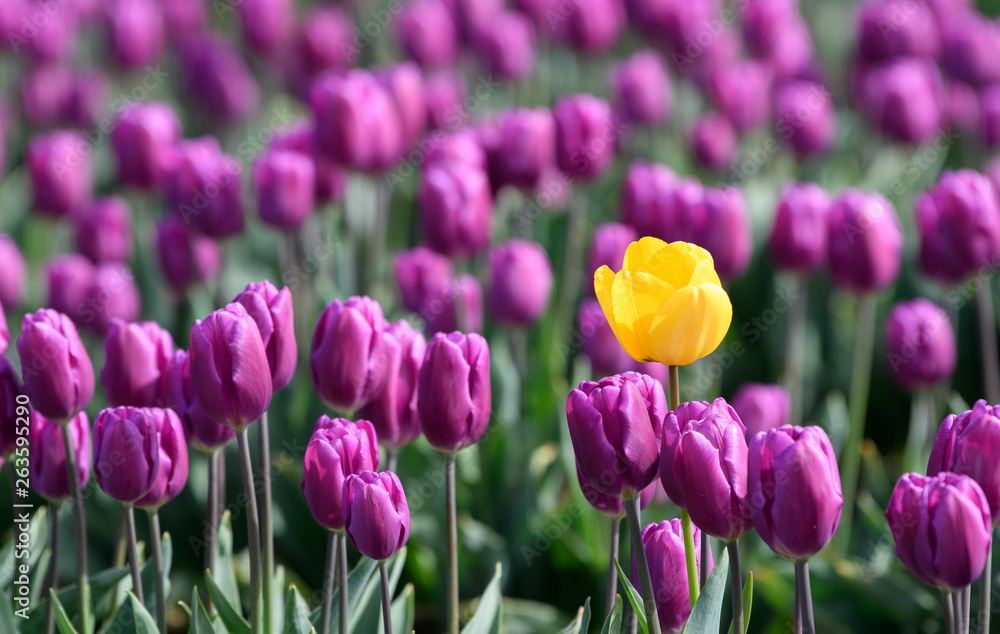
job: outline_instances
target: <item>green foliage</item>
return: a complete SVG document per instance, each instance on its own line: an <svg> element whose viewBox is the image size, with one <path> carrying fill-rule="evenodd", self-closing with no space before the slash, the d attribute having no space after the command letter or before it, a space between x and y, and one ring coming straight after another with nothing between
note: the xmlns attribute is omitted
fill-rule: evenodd
<svg viewBox="0 0 1000 634"><path fill-rule="evenodd" d="M684 630L684 634L718 634L721 622L723 603L728 585L729 560L725 548L710 575L706 584L692 610Z"/></svg>
<svg viewBox="0 0 1000 634"><path fill-rule="evenodd" d="M639 628L645 634L649 633L649 627L645 612L645 605L642 596L634 587L629 580L629 576L624 572L616 556L615 563L618 573L618 579L625 587L626 594L632 607L634 613L637 615Z"/></svg>
<svg viewBox="0 0 1000 634"><path fill-rule="evenodd" d="M481 596L475 613L462 630L462 634L497 634L501 631L502 615L502 601L500 585L502 570L501 564L497 562L494 575Z"/></svg>

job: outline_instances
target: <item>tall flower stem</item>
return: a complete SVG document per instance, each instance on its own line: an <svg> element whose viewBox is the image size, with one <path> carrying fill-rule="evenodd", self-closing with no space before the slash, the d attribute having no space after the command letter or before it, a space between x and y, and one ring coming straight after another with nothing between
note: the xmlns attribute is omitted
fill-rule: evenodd
<svg viewBox="0 0 1000 634"><path fill-rule="evenodd" d="M205 531L206 550L205 555L205 567L213 576L215 571L215 556L219 517L218 516L220 505L218 498L220 492L218 484L219 456L223 451L220 449L208 455L208 496L206 506Z"/></svg>
<svg viewBox="0 0 1000 634"><path fill-rule="evenodd" d="M81 634L89 634L91 630L90 601L90 589L88 575L86 527L86 521L82 497L80 491L79 479L77 465L77 457L71 439L69 425L63 424L62 429L65 446L66 460L70 490L72 500L75 529L75 542L77 561L77 584Z"/></svg>
<svg viewBox="0 0 1000 634"><path fill-rule="evenodd" d="M669 366L669 386L670 410L676 410L680 403L679 376L679 371L678 366Z"/></svg>
<svg viewBox="0 0 1000 634"><path fill-rule="evenodd" d="M391 605L391 598L389 594L389 580L385 560L378 562L381 580L381 588L383 624L383 632L386 634L392 634Z"/></svg>
<svg viewBox="0 0 1000 634"><path fill-rule="evenodd" d="M971 592L971 585L964 587L960 593L961 599L961 630L963 634L969 634L970 628L970 614Z"/></svg>
<svg viewBox="0 0 1000 634"><path fill-rule="evenodd" d="M128 538L128 555L133 589L133 593L139 601L140 604L144 604L144 600L141 576L141 569L137 545L137 538L134 513L133 508L131 504L125 504Z"/></svg>
<svg viewBox="0 0 1000 634"><path fill-rule="evenodd" d="M336 532L330 531L328 534L326 560L324 575L320 629L318 634L329 634L331 618L333 589L335 581L337 562L338 537Z"/></svg>
<svg viewBox="0 0 1000 634"><path fill-rule="evenodd" d="M659 620L647 560L642 541L640 521L640 498L638 494L632 498L623 500L623 504L625 508L630 532L630 538L639 578L644 605L649 634L660 634Z"/></svg>
<svg viewBox="0 0 1000 634"><path fill-rule="evenodd" d="M610 522L609 566L607 582L606 599L605 621L611 612L615 603L615 599L617 592L617 571L615 563L619 550L621 517L611 517Z"/></svg>
<svg viewBox="0 0 1000 634"><path fill-rule="evenodd" d="M50 543L51 555L46 580L46 588L58 592L58 571L60 528L60 502L51 502L48 506L51 516ZM54 606L52 601L46 601L45 634L52 634L54 630Z"/></svg>
<svg viewBox="0 0 1000 634"><path fill-rule="evenodd" d="M446 631L450 634L459 634L459 593L456 498L456 472L455 455L451 452L445 456L446 508L447 554L446 560L447 574L447 598Z"/></svg>
<svg viewBox="0 0 1000 634"><path fill-rule="evenodd" d="M261 544L259 520L249 445L246 429L238 429L236 434L240 455L241 471L246 501L246 510L248 534L248 547L250 563L251 589L251 634L259 634L263 633L262 588L262 577Z"/></svg>
<svg viewBox="0 0 1000 634"><path fill-rule="evenodd" d="M558 338L572 331L572 310L581 285L581 272L584 266L584 259L588 205L588 199L585 192L578 188L574 190L573 198L568 213L565 247L556 306L556 319L553 323L553 332ZM589 284L593 287L593 279ZM559 347L553 345L553 350Z"/></svg>
<svg viewBox="0 0 1000 634"><path fill-rule="evenodd" d="M956 629L955 624L955 612L951 591L946 589L941 589L940 591L943 609L946 634L955 634Z"/></svg>
<svg viewBox="0 0 1000 634"><path fill-rule="evenodd" d="M274 552L272 518L271 465L269 443L268 414L266 410L258 422L258 433L259 437L258 448L259 471L261 484L260 517L262 535L263 561L263 608L264 628L265 634L271 634L273 628L272 617L273 612L272 597L272 585L274 570Z"/></svg>
<svg viewBox="0 0 1000 634"><path fill-rule="evenodd" d="M712 554L711 545L711 537L704 533L702 533L701 538L700 569L707 572L701 576L701 582L700 586L702 591L707 583L708 573L711 567Z"/></svg>
<svg viewBox="0 0 1000 634"><path fill-rule="evenodd" d="M683 537L685 548L685 558L689 592L691 605L693 606L700 595L693 530L693 526L689 515L686 509L681 509L680 513L681 517ZM703 534L702 539L706 538Z"/></svg>
<svg viewBox="0 0 1000 634"><path fill-rule="evenodd" d="M338 567L337 567L339 578L338 582L340 590L339 601L340 608L339 619L339 634L348 634L349 606L348 570L347 549L347 537L346 532L340 530L338 538Z"/></svg>
<svg viewBox="0 0 1000 634"><path fill-rule="evenodd" d="M154 563L154 583L157 626L161 634L167 634L166 611L166 598L164 584L164 564L159 517L157 509L148 510L150 536Z"/></svg>
<svg viewBox="0 0 1000 634"><path fill-rule="evenodd" d="M930 420L932 416L933 404L933 392L929 389L921 389L913 395L910 424L903 459L903 472L918 472L926 469L927 459L927 445Z"/></svg>
<svg viewBox="0 0 1000 634"><path fill-rule="evenodd" d="M800 604L797 610L800 615L801 621L801 632L804 634L815 634L812 600L808 568L808 560L797 560L795 563L795 580L797 591L797 599Z"/></svg>
<svg viewBox="0 0 1000 634"><path fill-rule="evenodd" d="M790 403L788 425L800 425L803 414L803 399L802 390L803 358L805 342L805 332L807 305L807 280L802 276L796 275L793 280L793 297L797 297L791 304L789 309L786 333L785 362L785 369L784 383L790 398Z"/></svg>
<svg viewBox="0 0 1000 634"><path fill-rule="evenodd" d="M743 634L745 628L744 623L744 610L742 588L742 576L739 552L738 539L733 539L728 542L727 551L729 555L733 613L733 623L732 630L733 634Z"/></svg>
<svg viewBox="0 0 1000 634"><path fill-rule="evenodd" d="M979 590L978 613L978 634L988 634L990 629L991 594L993 551L992 553L992 543L988 554L984 570L980 580Z"/></svg>
<svg viewBox="0 0 1000 634"><path fill-rule="evenodd" d="M849 548L855 505L856 492L859 475L861 452L861 444L863 440L869 392L874 341L876 297L870 294L859 297L851 388L849 403L849 427L841 458L842 489L844 498L843 515L837 539L843 552Z"/></svg>
<svg viewBox="0 0 1000 634"><path fill-rule="evenodd" d="M399 449L393 448L387 448L387 470L395 473L397 468L398 463L398 459Z"/></svg>
<svg viewBox="0 0 1000 634"><path fill-rule="evenodd" d="M976 296L978 312L981 358L985 392L990 403L1000 402L1000 363L998 359L996 326L991 285L991 281L988 277L977 291Z"/></svg>

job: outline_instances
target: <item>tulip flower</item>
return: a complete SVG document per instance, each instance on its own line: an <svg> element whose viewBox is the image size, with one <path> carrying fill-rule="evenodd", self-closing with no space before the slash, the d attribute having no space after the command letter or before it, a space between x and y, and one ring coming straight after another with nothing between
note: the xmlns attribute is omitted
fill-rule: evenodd
<svg viewBox="0 0 1000 634"><path fill-rule="evenodd" d="M944 98L941 75L932 60L904 57L888 61L865 70L858 81L860 88L860 108L869 121L891 139L912 144L919 144L930 139L940 131L944 123Z"/></svg>
<svg viewBox="0 0 1000 634"><path fill-rule="evenodd" d="M618 223L606 223L595 228L591 243L588 261L587 270L591 278L601 266L607 266L613 270L620 269L627 249L630 244L638 239L637 232L630 226Z"/></svg>
<svg viewBox="0 0 1000 634"><path fill-rule="evenodd" d="M694 155L698 162L705 167L714 170L723 170L732 165L737 155L739 141L736 130L728 118L718 113L710 112L699 117L695 122L689 134L689 141Z"/></svg>
<svg viewBox="0 0 1000 634"><path fill-rule="evenodd" d="M741 385L731 400L732 409L738 414L740 420L746 427L745 437L748 443L757 434L788 424L790 405L790 396L783 386L749 382Z"/></svg>
<svg viewBox="0 0 1000 634"><path fill-rule="evenodd" d="M517 12L511 11L501 11L489 18L489 25L475 31L475 46L489 72L504 80L519 81L530 75L535 65L535 31L530 19Z"/></svg>
<svg viewBox="0 0 1000 634"><path fill-rule="evenodd" d="M1000 71L996 67L995 60L1000 53L1000 44L997 39L1000 27L986 16L976 11L956 11L947 16L949 21L948 28L942 28L942 64L949 77L976 86L986 86L1000 81Z"/></svg>
<svg viewBox="0 0 1000 634"><path fill-rule="evenodd" d="M941 50L941 28L931 5L908 5L902 0L880 0L867 2L862 6L858 19L858 52L869 63L897 57L936 58Z"/></svg>
<svg viewBox="0 0 1000 634"><path fill-rule="evenodd" d="M809 81L793 81L784 84L778 90L775 97L775 108L778 121L776 126L783 139L798 156L809 156L823 153L829 150L835 141L836 127L835 111L829 91L821 84Z"/></svg>
<svg viewBox="0 0 1000 634"><path fill-rule="evenodd" d="M463 76L459 73L447 70L443 70L425 78L424 95L428 113L428 127L430 130L452 128L463 111L463 103L466 97L466 85Z"/></svg>
<svg viewBox="0 0 1000 634"><path fill-rule="evenodd" d="M733 186L720 189L705 188L702 200L703 226L695 234L694 242L709 251L713 256L716 271L721 278L732 279L743 273L748 265L752 249L752 238L746 208L741 190Z"/></svg>
<svg viewBox="0 0 1000 634"><path fill-rule="evenodd" d="M828 220L830 199L821 187L811 183L788 185L781 195L775 214L774 222L769 241L769 250L776 265L781 269L804 273L813 271L826 261L828 237Z"/></svg>
<svg viewBox="0 0 1000 634"><path fill-rule="evenodd" d="M0 457L8 457L15 451L17 440L17 422L18 396L22 394L23 390L18 374L12 362L5 355L0 355Z"/></svg>
<svg viewBox="0 0 1000 634"><path fill-rule="evenodd" d="M295 13L295 4L293 0L242 0L237 6L240 14L243 39L251 50L266 58L278 53L290 35Z"/></svg>
<svg viewBox="0 0 1000 634"><path fill-rule="evenodd" d="M429 140L424 163L425 170L434 165L442 165L453 162L462 163L486 172L498 172L500 168L491 164L501 159L496 154L500 141L492 134L488 136L491 143L487 143L486 129L498 136L499 132L493 127L482 123L477 129L464 127L452 132L435 135Z"/></svg>
<svg viewBox="0 0 1000 634"><path fill-rule="evenodd" d="M260 98L259 90L253 75L241 54L228 45L204 35L197 38L188 38L180 49L181 77L185 91L212 118L223 123L236 121L243 118L256 109Z"/></svg>
<svg viewBox="0 0 1000 634"><path fill-rule="evenodd" d="M321 5L310 8L301 18L294 39L290 65L285 71L291 75L293 85L298 86L300 94L307 94L310 82L328 71L343 71L355 65L360 48L355 44L354 23L347 10L338 6Z"/></svg>
<svg viewBox="0 0 1000 634"><path fill-rule="evenodd" d="M108 401L112 406L161 407L167 403L171 361L174 353L174 343L169 333L154 322L127 323L117 319L112 324L104 343L105 361L100 377L108 397Z"/></svg>
<svg viewBox="0 0 1000 634"><path fill-rule="evenodd" d="M376 72L375 77L388 93L399 117L400 127L399 156L410 150L424 133L427 121L427 114L423 91L423 81L420 68L412 62L402 62L380 69Z"/></svg>
<svg viewBox="0 0 1000 634"><path fill-rule="evenodd" d="M426 239L430 247L443 254L453 256L470 256L479 252L488 244L492 227L493 201L487 176L481 168L462 163L448 162L429 165L426 169L417 195L417 202Z"/></svg>
<svg viewBox="0 0 1000 634"><path fill-rule="evenodd" d="M107 9L108 42L112 58L117 66L124 71L134 70L155 63L162 53L166 44L166 25L160 5L154 0L111 0Z"/></svg>
<svg viewBox="0 0 1000 634"><path fill-rule="evenodd" d="M610 163L616 141L621 132L616 128L610 104L589 94L565 96L559 99L553 108L556 124L556 155L558 167L574 178L583 181L592 180L606 169Z"/></svg>
<svg viewBox="0 0 1000 634"><path fill-rule="evenodd" d="M612 87L615 94L615 111L627 121L640 124L654 124L662 122L669 116L672 105L672 97L670 81L660 55L651 49L644 49L632 55L617 66L612 77Z"/></svg>
<svg viewBox="0 0 1000 634"><path fill-rule="evenodd" d="M133 273L125 263L106 263L96 267L84 300L72 316L78 324L100 336L106 336L114 320L118 319L128 322L138 319L141 308L141 298Z"/></svg>
<svg viewBox="0 0 1000 634"><path fill-rule="evenodd" d="M25 282L27 277L28 269L27 263L17 244L9 235L0 233L0 261L4 261L4 265L0 271L0 303L7 309L18 308L22 302Z"/></svg>
<svg viewBox="0 0 1000 634"><path fill-rule="evenodd" d="M253 179L259 215L264 223L277 228L289 230L298 229L315 207L315 184L316 176L314 163L310 156L297 152L282 150L267 150L254 162Z"/></svg>
<svg viewBox="0 0 1000 634"><path fill-rule="evenodd" d="M207 237L221 239L233 236L243 231L245 221L242 200L239 165L233 157L223 154L217 139L209 136L178 143L165 180L165 190L169 208L189 228Z"/></svg>
<svg viewBox="0 0 1000 634"><path fill-rule="evenodd" d="M419 0L403 5L396 28L397 38L406 56L424 67L443 67L451 65L456 59L459 49L458 29L449 5L442 0Z"/></svg>
<svg viewBox="0 0 1000 634"><path fill-rule="evenodd" d="M273 392L280 390L289 384L294 374L297 358L297 348L295 340L293 308L291 294L286 286L279 291L270 281L264 281L250 284L233 300L244 307L257 326L266 352L271 375Z"/></svg>
<svg viewBox="0 0 1000 634"><path fill-rule="evenodd" d="M527 326L541 318L548 306L553 279L549 258L544 248L538 243L515 239L491 248L490 256L489 311L499 321L517 326Z"/></svg>
<svg viewBox="0 0 1000 634"><path fill-rule="evenodd" d="M187 228L182 219L169 215L157 225L156 242L160 266L164 277L170 286L177 292L184 292L189 286L213 278L218 272L221 266L221 251L218 244L214 239L194 233Z"/></svg>
<svg viewBox="0 0 1000 634"><path fill-rule="evenodd" d="M47 288L47 306L68 316L78 324L83 326L83 313L88 310L93 316L93 311L86 307L88 293L93 285L96 268L87 258L79 254L68 254L55 257L45 262L43 270Z"/></svg>
<svg viewBox="0 0 1000 634"><path fill-rule="evenodd" d="M26 314L22 321L20 335L17 341L18 355L20 359L25 393L30 399L33 408L48 418L58 421L69 420L88 405L94 393L94 377L92 364L74 325L67 316L50 309L41 309L33 313Z"/></svg>
<svg viewBox="0 0 1000 634"><path fill-rule="evenodd" d="M946 312L928 300L919 298L908 302L899 302L892 310L886 322L887 356L893 378L905 388L916 389L932 386L950 377L955 368L957 355L954 334Z"/></svg>
<svg viewBox="0 0 1000 634"><path fill-rule="evenodd" d="M387 379L382 338L386 323L379 303L367 297L353 297L344 302L335 299L321 312L312 340L310 356L310 367L314 386L322 399L335 411L352 412L372 399L382 390Z"/></svg>
<svg viewBox="0 0 1000 634"><path fill-rule="evenodd" d="M172 409L149 408L148 412L157 426L159 457L159 467L157 477L150 489L142 498L135 502L135 506L149 510L154 510L174 499L183 489L187 482L188 470L188 453L181 421Z"/></svg>
<svg viewBox="0 0 1000 634"><path fill-rule="evenodd" d="M546 170L555 164L555 122L551 111L544 108L529 109L519 108L506 112L499 127L499 143L494 153L499 184L509 185L525 190L530 190L537 186Z"/></svg>
<svg viewBox="0 0 1000 634"><path fill-rule="evenodd" d="M900 269L903 235L901 227L892 204L880 194L870 194L849 188L834 201L829 211L828 219L830 267L835 283L857 293L865 293L883 289L894 281Z"/></svg>
<svg viewBox="0 0 1000 634"><path fill-rule="evenodd" d="M74 216L75 240L78 251L96 264L111 262L124 262L131 258L133 246L130 211L126 203L120 198L110 197L97 201Z"/></svg>
<svg viewBox="0 0 1000 634"><path fill-rule="evenodd" d="M771 115L771 94L773 79L773 70L767 65L755 60L747 60L717 67L712 75L709 93L713 101L719 109L733 124L739 132L745 132L758 127L765 123Z"/></svg>
<svg viewBox="0 0 1000 634"><path fill-rule="evenodd" d="M169 377L168 404L180 417L187 441L200 451L209 454L213 454L233 440L235 432L231 427L216 422L205 412L197 398L191 374L189 354L183 350L177 350L172 356Z"/></svg>
<svg viewBox="0 0 1000 634"><path fill-rule="evenodd" d="M91 469L91 443L89 417L83 410L65 423L54 422L35 411L31 414L30 439L32 454L29 463L31 484L34 490L48 500L54 502L60 502L70 496L73 488L69 482L66 455L66 444L63 434L69 431L72 450L74 455L78 489L83 490L89 481Z"/></svg>
<svg viewBox="0 0 1000 634"><path fill-rule="evenodd" d="M119 181L123 184L146 192L161 185L170 162L170 157L181 135L180 123L172 108L164 103L155 102L134 105L124 110L116 120L110 135Z"/></svg>
<svg viewBox="0 0 1000 634"><path fill-rule="evenodd" d="M594 299L586 299L581 305L577 315L580 343L583 352L590 361L593 374L600 375L614 374L625 371L635 366L635 362L620 345L603 312L598 301Z"/></svg>
<svg viewBox="0 0 1000 634"><path fill-rule="evenodd" d="M465 274L449 281L430 292L424 305L420 311L420 317L425 320L427 334L448 333L457 330L468 332L478 332L482 330L483 318L483 292L478 279L471 275Z"/></svg>
<svg viewBox="0 0 1000 634"><path fill-rule="evenodd" d="M420 313L429 295L437 289L450 281L454 274L452 262L447 258L428 248L419 246L411 250L397 253L393 259L395 274L403 305L409 312Z"/></svg>
<svg viewBox="0 0 1000 634"><path fill-rule="evenodd" d="M649 569L660 628L664 634L677 634L683 630L692 609L692 604L686 579L676 572L685 566L685 543L680 520L675 519L658 523L651 523L644 528L641 534L642 545L649 563ZM693 539L696 548L700 550L702 541L707 538L696 528ZM633 560L632 575L634 580L639 581L640 575L635 561ZM711 568L703 574L699 563L698 574L699 579L711 572Z"/></svg>
<svg viewBox="0 0 1000 634"><path fill-rule="evenodd" d="M84 205L90 197L93 185L92 146L78 131L56 131L35 136L29 143L25 159L31 179L34 209L47 216L57 218L71 214Z"/></svg>

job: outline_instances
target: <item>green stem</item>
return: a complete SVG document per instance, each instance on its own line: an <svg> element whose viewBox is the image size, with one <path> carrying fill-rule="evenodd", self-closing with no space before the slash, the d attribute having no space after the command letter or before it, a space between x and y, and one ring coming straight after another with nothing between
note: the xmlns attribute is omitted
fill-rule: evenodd
<svg viewBox="0 0 1000 634"><path fill-rule="evenodd" d="M398 459L399 449L393 448L387 448L387 470L391 472L395 473L398 465Z"/></svg>
<svg viewBox="0 0 1000 634"><path fill-rule="evenodd" d="M139 559L134 513L131 503L125 504L128 539L128 554L133 588L131 589L141 605L145 603L141 577L141 566Z"/></svg>
<svg viewBox="0 0 1000 634"><path fill-rule="evenodd" d="M795 275L793 282L793 292L792 296L797 298L791 302L789 309L786 336L785 363L785 374L784 381L790 400L788 424L800 426L803 414L802 377L803 371L802 363L805 344L805 332L807 305L807 281L803 276Z"/></svg>
<svg viewBox="0 0 1000 634"><path fill-rule="evenodd" d="M559 338L572 331L573 307L582 282L581 277L585 247L588 200L586 193L578 189L575 193L568 212L568 223L566 232L565 249L560 278L553 333ZM593 287L593 279L588 283ZM559 346L552 346L554 351Z"/></svg>
<svg viewBox="0 0 1000 634"><path fill-rule="evenodd" d="M971 584L961 590L961 614L962 634L969 634L970 626L970 614L971 592Z"/></svg>
<svg viewBox="0 0 1000 634"><path fill-rule="evenodd" d="M993 556L991 544L986 563L980 582L979 591L978 614L978 634L988 634L990 630L991 591L992 579L992 564Z"/></svg>
<svg viewBox="0 0 1000 634"><path fill-rule="evenodd" d="M668 366L669 372L669 389L670 407L671 411L676 410L680 403L679 372L678 366Z"/></svg>
<svg viewBox="0 0 1000 634"><path fill-rule="evenodd" d="M998 365L997 339L995 318L991 286L991 281L988 277L977 291L976 295L978 311L981 358L985 392L990 403L1000 403L1000 365Z"/></svg>
<svg viewBox="0 0 1000 634"><path fill-rule="evenodd" d="M59 549L60 519L60 502L50 502L48 506L51 514L50 544L51 554L46 580L46 588L58 592L58 571ZM54 605L53 601L46 601L45 630L46 634L53 634L55 625L54 620ZM13 465L9 469L13 474Z"/></svg>
<svg viewBox="0 0 1000 634"><path fill-rule="evenodd" d="M339 601L340 608L339 619L339 634L348 634L349 606L348 562L347 557L347 537L346 532L340 530L338 540L339 559L338 566L338 573L339 577L338 581L340 590Z"/></svg>
<svg viewBox="0 0 1000 634"><path fill-rule="evenodd" d="M629 499L624 499L623 503L626 511L634 557L639 577L649 634L661 634L656 604L646 557L641 536L640 515L640 503L639 494Z"/></svg>
<svg viewBox="0 0 1000 634"><path fill-rule="evenodd" d="M154 583L157 626L161 634L167 634L166 605L166 599L164 583L164 564L161 537L161 532L158 512L156 508L148 510L150 536L154 562Z"/></svg>
<svg viewBox="0 0 1000 634"><path fill-rule="evenodd" d="M259 520L247 430L243 428L236 431L236 435L240 454L241 472L244 488L244 495L246 499L246 510L248 534L248 547L250 563L251 629L252 634L262 634L263 630L261 542Z"/></svg>
<svg viewBox="0 0 1000 634"><path fill-rule="evenodd" d="M330 531L328 535L327 544L326 563L324 571L324 577L321 614L321 620L319 634L329 634L331 621L333 587L335 583L337 560L338 537L336 532Z"/></svg>
<svg viewBox="0 0 1000 634"><path fill-rule="evenodd" d="M220 504L218 499L220 490L218 483L221 448L215 452L208 454L208 497L206 505L206 538L205 567L214 576L215 568L215 556Z"/></svg>
<svg viewBox="0 0 1000 634"><path fill-rule="evenodd" d="M933 397L931 389L921 389L913 395L911 417L903 460L903 472L920 472L926 468L927 460L927 444Z"/></svg>
<svg viewBox="0 0 1000 634"><path fill-rule="evenodd" d="M801 616L801 625L803 634L815 634L812 600L808 568L808 560L797 560L795 563L795 578L796 584L799 590L798 594L801 604L799 608L799 612Z"/></svg>
<svg viewBox="0 0 1000 634"><path fill-rule="evenodd" d="M700 575L700 586L703 591L708 579L708 572L711 567L711 559L712 555L711 548L711 537L703 532L701 535L701 543L700 570L705 571L705 573Z"/></svg>
<svg viewBox="0 0 1000 634"><path fill-rule="evenodd" d="M733 613L733 623L732 630L733 634L743 634L745 629L744 622L744 611L742 587L742 576L739 552L738 539L733 539L728 542L727 551L729 555Z"/></svg>
<svg viewBox="0 0 1000 634"><path fill-rule="evenodd" d="M697 600L700 594L693 530L692 522L688 513L684 508L680 510L685 551L686 568L691 606L693 607Z"/></svg>
<svg viewBox="0 0 1000 634"><path fill-rule="evenodd" d="M449 634L459 634L459 590L456 505L456 474L455 455L448 452L445 456L446 508L447 553L446 563L447 571L447 608L446 629Z"/></svg>
<svg viewBox="0 0 1000 634"><path fill-rule="evenodd" d="M946 634L955 634L955 614L954 605L952 599L952 594L950 590L942 588L940 591L944 616Z"/></svg>
<svg viewBox="0 0 1000 634"><path fill-rule="evenodd" d="M272 516L271 467L269 444L268 414L266 410L259 419L258 435L259 469L261 485L260 516L263 553L263 608L264 628L265 634L271 634L273 627L272 585L274 570L274 552Z"/></svg>
<svg viewBox="0 0 1000 634"><path fill-rule="evenodd" d="M388 575L385 562L383 559L378 564L380 573L381 581L383 628L384 634L393 634L391 614L391 601Z"/></svg>
<svg viewBox="0 0 1000 634"><path fill-rule="evenodd" d="M609 567L607 581L605 621L610 614L615 604L615 598L617 594L617 569L615 563L619 550L621 517L611 517L610 522Z"/></svg>
<svg viewBox="0 0 1000 634"><path fill-rule="evenodd" d="M61 429L64 440L69 483L74 515L77 564L77 584L81 634L90 634L91 630L90 599L90 589L88 575L86 525L86 520L82 497L80 493L79 477L77 472L76 455L71 438L68 424L63 424Z"/></svg>

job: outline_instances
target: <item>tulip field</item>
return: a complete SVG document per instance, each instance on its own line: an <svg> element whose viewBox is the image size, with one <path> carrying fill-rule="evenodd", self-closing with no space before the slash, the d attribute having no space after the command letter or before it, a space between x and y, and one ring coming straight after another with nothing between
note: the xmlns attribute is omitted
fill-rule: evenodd
<svg viewBox="0 0 1000 634"><path fill-rule="evenodd" d="M1000 517L1000 62L1000 2L986 0L0 0L0 478L0 610L0 634L852 634L984 634L1000 630L1000 581L992 543Z"/></svg>

